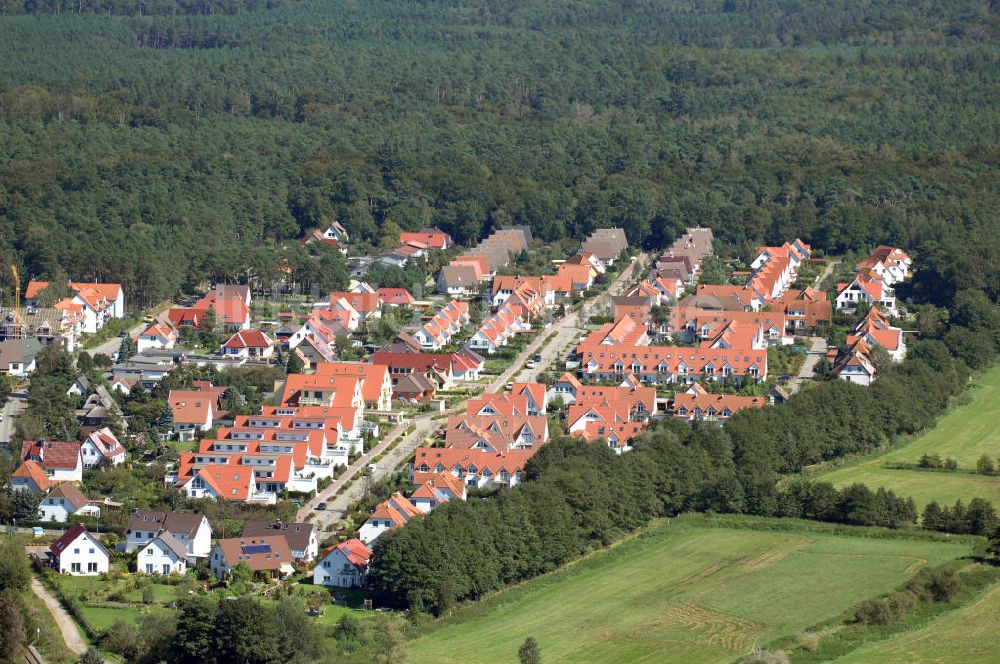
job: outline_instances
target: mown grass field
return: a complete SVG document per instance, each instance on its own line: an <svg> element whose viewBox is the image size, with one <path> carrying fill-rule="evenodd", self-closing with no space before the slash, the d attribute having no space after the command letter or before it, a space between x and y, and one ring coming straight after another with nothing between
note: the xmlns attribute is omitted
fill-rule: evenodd
<svg viewBox="0 0 1000 664"><path fill-rule="evenodd" d="M1000 586L995 586L976 601L960 609L946 613L923 627L907 632L852 653L834 661L846 664L900 664L914 662L966 663L984 662L997 662L1000 658Z"/></svg>
<svg viewBox="0 0 1000 664"><path fill-rule="evenodd" d="M971 402L950 409L935 427L904 445L886 453L861 459L819 475L817 479L831 482L838 486L861 482L872 488L884 486L904 496L913 497L920 509L931 500L951 504L960 498L966 503L975 496L985 498L1000 506L1000 476L986 476L965 472L933 472L918 470L884 468L885 463L917 463L923 454L937 454L943 459L954 458L962 470L974 470L978 459L984 453L993 458L995 463L1000 464L1000 427L997 420L1000 409L1000 366L985 373L971 393Z"/></svg>
<svg viewBox="0 0 1000 664"><path fill-rule="evenodd" d="M858 602L898 586L924 565L935 565L969 553L967 544L846 536L825 532L738 529L739 519L689 515L655 527L640 536L565 569L498 594L435 625L408 643L413 664L467 662L470 652L493 661L516 661L518 648L528 634L539 640L544 662L725 662L748 652L754 646L836 616Z"/></svg>

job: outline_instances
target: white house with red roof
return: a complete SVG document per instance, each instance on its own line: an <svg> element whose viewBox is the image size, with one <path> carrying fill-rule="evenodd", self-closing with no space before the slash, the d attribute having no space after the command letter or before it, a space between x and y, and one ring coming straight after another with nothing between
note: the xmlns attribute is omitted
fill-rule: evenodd
<svg viewBox="0 0 1000 664"><path fill-rule="evenodd" d="M490 489L515 486L523 481L525 465L538 449L516 450L500 453L473 449L455 448L417 448L411 478L414 484L421 484L441 472L449 471L469 487Z"/></svg>
<svg viewBox="0 0 1000 664"><path fill-rule="evenodd" d="M241 330L235 333L221 345L220 353L227 357L250 359L265 359L273 357L275 342L260 330L251 328L246 330Z"/></svg>
<svg viewBox="0 0 1000 664"><path fill-rule="evenodd" d="M392 307L406 307L413 306L415 299L407 289L403 288L396 288L385 287L377 289L377 293L383 306Z"/></svg>
<svg viewBox="0 0 1000 664"><path fill-rule="evenodd" d="M313 581L315 585L339 587L359 587L365 575L372 552L361 540L354 538L325 549L313 572Z"/></svg>
<svg viewBox="0 0 1000 664"><path fill-rule="evenodd" d="M377 539L380 535L389 530L404 526L413 518L423 514L409 500L397 491L388 500L384 501L377 506L370 517L359 529L359 536L362 542L369 544Z"/></svg>
<svg viewBox="0 0 1000 664"><path fill-rule="evenodd" d="M154 322L136 338L137 350L140 354L149 349L171 349L175 347L178 338L178 334L177 330L167 323L159 322Z"/></svg>
<svg viewBox="0 0 1000 664"><path fill-rule="evenodd" d="M96 575L108 572L110 565L110 554L97 538L92 534L81 523L75 523L60 537L50 546L50 565L61 574L80 575Z"/></svg>
<svg viewBox="0 0 1000 664"><path fill-rule="evenodd" d="M265 504L276 504L277 497L275 493L258 491L254 467L233 463L229 464L209 463L194 470L193 475L183 481L178 485L189 498L206 498L236 502L253 502Z"/></svg>
<svg viewBox="0 0 1000 664"><path fill-rule="evenodd" d="M411 503L423 513L428 513L442 504L456 500L464 501L467 497L467 488L465 484L451 473L444 471L423 482L410 496Z"/></svg>
<svg viewBox="0 0 1000 664"><path fill-rule="evenodd" d="M112 318L125 318L124 293L121 284L70 282L69 287L75 294L55 304L55 308L82 314L82 331L89 333L96 333ZM49 282L39 281L30 281L26 289L25 299L29 308L38 308L38 295L49 286Z"/></svg>
<svg viewBox="0 0 1000 664"><path fill-rule="evenodd" d="M116 466L124 462L126 458L126 450L108 426L90 433L81 443L81 453L84 468L92 468L104 464Z"/></svg>
<svg viewBox="0 0 1000 664"><path fill-rule="evenodd" d="M173 415L172 431L177 435L179 440L184 441L193 440L204 431L211 428L216 414L216 401L212 393L199 390L171 390L168 395L168 403Z"/></svg>
<svg viewBox="0 0 1000 664"><path fill-rule="evenodd" d="M838 284L838 294L835 301L835 305L838 310L849 313L854 312L860 302L864 302L871 306L876 306L880 308L890 317L897 317L895 290L888 285L881 279L868 276L856 275L852 282Z"/></svg>
<svg viewBox="0 0 1000 664"><path fill-rule="evenodd" d="M65 481L78 482L82 480L83 464L81 452L81 443L77 441L41 441L22 441L22 461L33 461L37 463L50 481L55 482Z"/></svg>

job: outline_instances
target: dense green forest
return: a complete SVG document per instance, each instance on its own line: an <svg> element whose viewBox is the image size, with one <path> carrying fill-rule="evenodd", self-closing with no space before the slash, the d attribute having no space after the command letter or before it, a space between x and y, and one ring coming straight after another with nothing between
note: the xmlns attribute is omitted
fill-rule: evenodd
<svg viewBox="0 0 1000 664"><path fill-rule="evenodd" d="M760 240L776 242L797 234L824 250L863 249L881 240L911 247L927 267L912 288L941 303L952 296L935 285L961 273L967 286L999 295L998 211L1000 16L996 2L951 2L751 0L369 1L288 1L3 0L0 17L0 261L19 264L25 276L123 280L136 302L151 303L206 278L275 278L303 231L337 217L352 232L358 252L405 229L436 223L467 245L504 222L527 222L541 239L580 238L595 226L622 224L633 241L656 249L687 225L707 223L736 255Z"/></svg>

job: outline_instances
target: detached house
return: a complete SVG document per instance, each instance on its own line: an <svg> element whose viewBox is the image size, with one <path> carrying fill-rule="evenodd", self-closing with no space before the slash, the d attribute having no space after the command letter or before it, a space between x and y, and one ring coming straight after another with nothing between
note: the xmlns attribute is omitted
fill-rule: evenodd
<svg viewBox="0 0 1000 664"><path fill-rule="evenodd" d="M258 329L248 329L239 331L222 344L220 351L223 356L247 359L266 359L272 357L274 353L274 341Z"/></svg>
<svg viewBox="0 0 1000 664"><path fill-rule="evenodd" d="M55 489L42 499L39 508L40 520L67 523L71 516L77 515L84 516L100 516L100 508L92 504L74 484L65 482L57 485Z"/></svg>
<svg viewBox="0 0 1000 664"><path fill-rule="evenodd" d="M313 573L313 583L317 585L339 587L359 587L367 571L368 563L372 554L371 550L359 539L351 539L324 550L322 556Z"/></svg>
<svg viewBox="0 0 1000 664"><path fill-rule="evenodd" d="M406 525L409 520L422 514L411 502L400 493L396 492L387 500L379 504L366 522L359 528L359 536L362 542L369 544L377 539L380 535L389 530Z"/></svg>
<svg viewBox="0 0 1000 664"><path fill-rule="evenodd" d="M76 522L60 537L50 547L50 565L61 574L80 575L96 575L108 572L110 565L110 554L96 537L87 531L86 527Z"/></svg>
<svg viewBox="0 0 1000 664"><path fill-rule="evenodd" d="M168 397L168 403L171 409L173 417L172 431L177 435L179 440L184 441L194 440L203 432L210 429L217 414L216 407L216 399L212 393L199 390L170 390Z"/></svg>
<svg viewBox="0 0 1000 664"><path fill-rule="evenodd" d="M124 550L130 552L144 547L153 541L158 535L166 534L183 545L187 557L191 559L208 557L211 548L212 530L206 517L202 514L190 513L146 511L136 511L130 515L127 523Z"/></svg>
<svg viewBox="0 0 1000 664"><path fill-rule="evenodd" d="M159 322L154 322L136 338L137 352L140 354L149 349L173 349L176 344L178 336L177 330L168 324Z"/></svg>
<svg viewBox="0 0 1000 664"><path fill-rule="evenodd" d="M78 482L82 480L83 464L81 452L81 444L76 441L23 441L22 446L22 461L33 461L37 463L50 481L61 481Z"/></svg>
<svg viewBox="0 0 1000 664"><path fill-rule="evenodd" d="M292 554L284 536L266 536L262 537L247 537L220 539L212 551L209 562L211 570L218 580L224 579L237 564L245 564L254 572L280 579L287 577L294 571Z"/></svg>
<svg viewBox="0 0 1000 664"><path fill-rule="evenodd" d="M136 571L140 573L160 575L183 574L188 566L188 555L185 545L166 531L158 533L150 542L140 549L136 557Z"/></svg>
<svg viewBox="0 0 1000 664"><path fill-rule="evenodd" d="M81 452L84 468L91 468L105 464L109 466L118 466L126 460L126 450L113 433L110 428L104 427L90 433L83 441L81 445Z"/></svg>

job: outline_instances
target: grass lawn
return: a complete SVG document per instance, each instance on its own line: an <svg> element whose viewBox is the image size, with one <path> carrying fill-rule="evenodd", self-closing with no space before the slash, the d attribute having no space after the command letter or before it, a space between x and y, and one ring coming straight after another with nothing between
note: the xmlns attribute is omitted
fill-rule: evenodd
<svg viewBox="0 0 1000 664"><path fill-rule="evenodd" d="M942 458L955 458L960 469L974 469L977 459L984 453L996 459L1000 454L1000 427L996 426L996 415L1000 410L1000 367L996 367L984 374L978 385L971 390L971 402L951 409L933 428L904 445L886 453L858 460L820 475L816 478L841 486L859 481L871 487L884 486L904 496L912 496L921 510L930 500L951 504L961 498L966 504L972 497L983 497L998 505L1000 501L1000 476L987 476L964 473L931 472L916 470L884 468L884 462L916 463L924 453L938 454Z"/></svg>
<svg viewBox="0 0 1000 664"><path fill-rule="evenodd" d="M492 661L516 661L518 647L528 634L538 639L545 662L700 662L729 661L749 652L754 645L797 632L820 621L833 618L861 600L895 588L923 565L942 563L969 553L968 544L855 537L824 532L758 530L711 526L703 516L689 515L655 527L640 537L590 557L580 563L492 597L434 625L408 644L413 664L465 662L469 652L488 653ZM713 521L738 525L738 519Z"/></svg>
<svg viewBox="0 0 1000 664"><path fill-rule="evenodd" d="M107 629L119 619L129 624L136 624L143 611L137 608L122 608L96 607L83 605L82 609L84 616L93 629L101 632Z"/></svg>
<svg viewBox="0 0 1000 664"><path fill-rule="evenodd" d="M995 586L978 600L960 609L946 613L921 628L909 631L854 652L834 661L855 664L884 664L918 662L997 662L1000 657L1000 586Z"/></svg>

